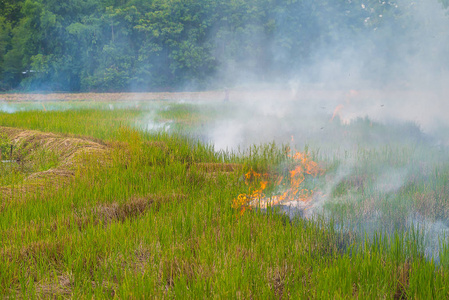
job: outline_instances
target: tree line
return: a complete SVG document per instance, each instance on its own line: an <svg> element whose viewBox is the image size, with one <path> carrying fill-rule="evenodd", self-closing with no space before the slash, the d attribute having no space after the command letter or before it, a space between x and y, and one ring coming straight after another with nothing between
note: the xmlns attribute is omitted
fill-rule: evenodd
<svg viewBox="0 0 449 300"><path fill-rule="evenodd" d="M15 89L34 90L81 91L170 90L188 87L199 89L218 85L235 85L235 74L243 72L256 81L270 78L286 78L298 70L307 67L320 50L351 41L351 37L370 35L387 22L407 22L406 13L403 7L389 1L365 0L319 1L309 0L73 0L0 0L0 90L5 91ZM389 31L391 40L399 32ZM400 25L397 30L405 30Z"/></svg>

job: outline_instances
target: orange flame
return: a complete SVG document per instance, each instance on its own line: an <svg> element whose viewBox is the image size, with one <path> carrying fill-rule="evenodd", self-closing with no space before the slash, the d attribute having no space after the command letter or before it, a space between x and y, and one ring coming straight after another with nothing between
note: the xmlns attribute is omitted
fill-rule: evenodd
<svg viewBox="0 0 449 300"><path fill-rule="evenodd" d="M294 160L293 168L289 171L289 178L288 182L283 184L286 189L282 194L266 197L264 192L268 186L281 186L285 179L283 175L275 174L272 178L267 174L260 174L251 169L245 176L245 184L250 187L248 194L240 194L237 198L233 200L232 208L240 210L240 216L247 210L256 207L265 208L269 206L273 206L281 203L285 201L301 201L306 202L310 200L313 195L313 190L309 190L301 186L307 176L317 177L325 172L304 153L297 152L292 155L287 155Z"/></svg>
<svg viewBox="0 0 449 300"><path fill-rule="evenodd" d="M340 111L344 108L344 105L343 104L339 104L334 110L332 117L330 120L331 123L338 114L339 116Z"/></svg>
<svg viewBox="0 0 449 300"><path fill-rule="evenodd" d="M359 96L359 92L356 90L351 89L350 91L345 94L345 102L346 104L350 104L351 100L358 97ZM343 104L338 104L340 105L337 105L329 122L332 122L337 115L341 116L340 115L341 110L345 107Z"/></svg>

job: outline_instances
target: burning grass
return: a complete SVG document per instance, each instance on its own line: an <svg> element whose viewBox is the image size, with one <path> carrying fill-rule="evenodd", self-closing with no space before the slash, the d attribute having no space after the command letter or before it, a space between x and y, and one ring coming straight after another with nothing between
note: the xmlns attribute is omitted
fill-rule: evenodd
<svg viewBox="0 0 449 300"><path fill-rule="evenodd" d="M83 111L78 115L72 112L47 112L45 125L39 121L42 112L19 113L0 117L2 125L19 124L23 127L59 133L47 133L7 127L2 130L10 142L14 141L25 163L39 156L32 149L49 148L41 157L56 157L55 162L39 164L45 169L26 173L23 183L13 189L25 201L2 201L0 231L0 295L4 298L214 298L406 298L445 298L448 294L447 247L442 250L439 265L426 257L422 247L421 231L387 233L380 231L364 236L357 226L362 218L391 216L384 220L404 222L410 198L422 216L445 219L447 169L422 162L417 148L360 150L345 157L323 157L312 151L292 152L285 148L270 144L252 148L248 153L215 152L211 147L176 134L140 132L125 126L118 126L111 117L118 116L123 120L136 116L134 111ZM315 212L310 219L283 215L275 204L303 203ZM26 193L18 188L39 180L41 188ZM384 164L398 171L394 176L386 176ZM246 198L241 205L232 201L238 194ZM334 217L316 215L318 207ZM100 128L98 118L113 125ZM239 212L246 206L245 212L236 219L234 206ZM248 209L261 206L264 200L267 209Z"/></svg>
<svg viewBox="0 0 449 300"><path fill-rule="evenodd" d="M286 167L282 171L289 175L284 175L274 172L261 174L251 170L245 174L245 183L249 188L249 193L241 194L234 200L232 205L234 209L240 210L240 214L243 214L246 209L253 208L260 208L264 209L289 202L302 202L306 205L312 198L314 193L313 189L308 188L304 186L305 181L307 177L315 178L320 175L324 175L324 170L305 153L296 152L293 154L288 154L290 161ZM267 196L265 190L271 190L273 195Z"/></svg>

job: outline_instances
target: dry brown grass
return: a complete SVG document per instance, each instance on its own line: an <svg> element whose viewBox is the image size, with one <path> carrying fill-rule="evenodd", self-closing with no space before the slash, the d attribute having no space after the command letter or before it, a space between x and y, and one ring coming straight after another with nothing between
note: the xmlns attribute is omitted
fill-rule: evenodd
<svg viewBox="0 0 449 300"><path fill-rule="evenodd" d="M0 127L0 132L5 132L8 136L14 146L19 148L27 152L31 152L35 149L40 147L58 153L63 163L71 160L82 152L89 152L102 151L107 150L105 146L101 144L84 139L78 138L66 137L59 135L30 130L10 131L12 130L4 131L4 127Z"/></svg>
<svg viewBox="0 0 449 300"><path fill-rule="evenodd" d="M149 264L154 262L152 261L150 262L154 256L155 255L150 247L146 246L142 243L140 243L137 249L134 250L134 258L133 260L129 260L124 263L124 266L128 269L130 269L133 273L143 275L149 270Z"/></svg>
<svg viewBox="0 0 449 300"><path fill-rule="evenodd" d="M5 247L0 251L0 255L6 260L12 262L16 262L25 263L26 265L30 264L35 261L43 259L57 266L61 261L64 251L65 247L69 245L69 241L64 240L56 240L52 241L48 240L41 240L39 241L31 242L23 246L19 247Z"/></svg>
<svg viewBox="0 0 449 300"><path fill-rule="evenodd" d="M156 195L153 194L145 196L134 196L121 203L116 202L108 203L104 203L93 207L93 208L75 212L71 216L67 216L54 222L51 226L51 229L57 231L59 226L69 229L75 229L82 230L90 225L97 225L101 224L106 226L115 221L124 222L125 220L138 217L142 215L152 207L157 210L166 203L180 201L186 197L184 194L163 195Z"/></svg>
<svg viewBox="0 0 449 300"><path fill-rule="evenodd" d="M411 268L409 263L405 262L398 267L397 272L397 279L396 288L394 296L394 299L406 299L408 298L407 293L407 291L409 283L410 272Z"/></svg>
<svg viewBox="0 0 449 300"><path fill-rule="evenodd" d="M210 100L223 101L225 96L224 90L217 90L213 91L193 92L170 92L148 93L45 93L36 94L28 93L22 93L0 94L0 100L11 102L42 101L97 101L104 102L127 101L147 101L170 100L187 100L191 101L200 100ZM301 90L301 93L294 93L289 89L276 89L242 88L229 90L229 100L241 99L270 99L285 100L289 101L293 99L298 100L328 99L335 101L340 101L346 97L350 91L346 90L337 90L323 89L311 86L310 88ZM426 98L438 96L436 94L429 91L405 90L401 89L395 90L357 90L356 94L351 97L361 100L369 100L380 96L385 97L385 95L394 98Z"/></svg>
<svg viewBox="0 0 449 300"><path fill-rule="evenodd" d="M94 208L93 213L96 217L96 220L98 220L104 224L107 224L113 221L119 221L123 222L127 219L136 217L146 212L152 204L156 202L155 198L151 197L134 197L123 203L119 204L115 202L114 203L106 204L101 205Z"/></svg>
<svg viewBox="0 0 449 300"><path fill-rule="evenodd" d="M35 290L37 299L73 299L73 288L75 284L75 280L73 274L65 273L56 277L52 278L46 278L39 281L35 283ZM99 283L95 281L91 281L92 289L101 289L103 292L103 296L110 298L114 298L117 288L116 284L110 282L104 281ZM17 290L15 294L21 299L27 299L30 298L26 295L22 295L21 291Z"/></svg>
<svg viewBox="0 0 449 300"><path fill-rule="evenodd" d="M211 91L207 92L178 92L170 93L172 92L152 93L60 93L38 94L5 94L1 95L1 100L12 102L43 101L95 101L106 102L129 101L147 101L170 100L211 100L216 99L223 100L224 95L223 91Z"/></svg>
<svg viewBox="0 0 449 300"><path fill-rule="evenodd" d="M270 288L278 299L289 298L284 295L285 290L285 286L288 285L288 275L293 273L293 267L284 262L284 263L273 268L268 268L268 280Z"/></svg>
<svg viewBox="0 0 449 300"><path fill-rule="evenodd" d="M30 159L29 157L38 149L42 149L54 153L58 156L59 163L57 167L47 170L30 174L26 178L22 184L13 187L9 186L0 187L0 199L6 200L11 198L22 197L40 190L40 191L47 190L51 185L51 189L56 190L66 184L75 175L75 170L81 168L91 159L103 164L108 160L108 147L102 144L85 139L68 137L58 135L51 133L46 133L30 130L22 130L14 128L0 127L0 133L6 134L15 149L13 158L23 162ZM32 161L27 162L32 163Z"/></svg>
<svg viewBox="0 0 449 300"><path fill-rule="evenodd" d="M43 298L48 299L55 299L63 297L64 298L70 298L72 292L72 288L74 281L72 274L64 274L57 277L51 280L47 279L36 283L36 294Z"/></svg>

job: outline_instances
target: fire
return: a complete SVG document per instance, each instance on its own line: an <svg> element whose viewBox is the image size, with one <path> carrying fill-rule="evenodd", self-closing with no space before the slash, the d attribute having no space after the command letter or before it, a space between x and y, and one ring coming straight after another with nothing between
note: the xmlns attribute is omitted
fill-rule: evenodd
<svg viewBox="0 0 449 300"><path fill-rule="evenodd" d="M305 180L309 176L316 177L323 174L324 170L305 153L295 152L297 153L287 155L293 160L292 168L288 172L288 179L279 174L270 175L258 173L251 169L245 176L245 183L249 188L248 194L240 194L237 198L233 200L232 207L240 212L241 216L247 210L254 207L263 208L280 204L284 202L297 201L308 202L312 198L314 191L307 189L302 186ZM267 197L264 191L269 187L282 187L283 190L282 194L275 195Z"/></svg>
<svg viewBox="0 0 449 300"><path fill-rule="evenodd" d="M340 111L344 108L344 105L343 104L339 104L334 110L332 117L330 120L331 123L338 114L339 116Z"/></svg>
<svg viewBox="0 0 449 300"><path fill-rule="evenodd" d="M345 106L346 105L349 105L351 101L359 96L359 92L356 90L350 90L349 92L345 94L345 105L343 104L341 104L337 105L329 122L332 122L337 115L341 117L340 113ZM343 120L343 123L349 123L348 120Z"/></svg>

